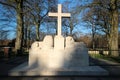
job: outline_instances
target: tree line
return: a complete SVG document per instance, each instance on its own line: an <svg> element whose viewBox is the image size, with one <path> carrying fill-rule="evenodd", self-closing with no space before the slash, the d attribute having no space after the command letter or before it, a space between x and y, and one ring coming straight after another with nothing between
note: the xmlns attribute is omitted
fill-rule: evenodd
<svg viewBox="0 0 120 80"><path fill-rule="evenodd" d="M119 17L120 13L119 11L120 9L120 0L92 0L94 1L86 6L90 8L89 9L83 19L87 24L87 26L88 24L90 28L91 26L93 41L94 43L94 40L96 33L104 33L106 35L107 39L107 41L108 47L111 52L109 54L112 56L119 56L119 52L116 51L119 49L118 46L118 37L119 29L120 15ZM93 46L94 48L94 45Z"/></svg>
<svg viewBox="0 0 120 80"><path fill-rule="evenodd" d="M30 38L30 30L31 32L30 28L31 26L35 26L36 28L36 40L39 40L39 30L40 26L43 21L44 17L45 19L47 14L50 10L54 10L53 4L54 5L58 4L57 3L57 1L55 0L0 0L0 5L1 3L4 7L5 8L9 11L8 9L16 11L12 13L15 13L16 22L17 26L16 33L15 50L16 53L22 53L22 51L23 41Z"/></svg>
<svg viewBox="0 0 120 80"><path fill-rule="evenodd" d="M110 51L111 49L110 55L113 56L119 56L119 52L115 51L119 49L118 46L119 24L120 20L119 18L120 10L120 0L95 0L91 1L87 0L89 2L83 3L81 2L84 0L74 0L76 1L70 0L72 1L67 1L63 2L63 12L70 12L72 16L71 17L70 19L63 19L62 24L63 22L63 30L65 35L69 35L73 36L74 34L73 30L79 27L75 27L78 26L80 27L79 24L84 22L86 24L83 26L87 26L87 28L91 29L92 35L93 49L95 46L95 38L98 33L106 36L107 43L106 43L109 49ZM52 29L51 33L53 30L57 31L56 28L56 19L52 19L47 17L48 11L53 12L57 11L57 8L58 0L0 0L0 4L8 11L6 15L8 20L10 20L13 19L13 21L15 21L17 27L16 32L15 50L16 50L17 53L21 51L22 51L23 42L24 43L25 43L29 42L30 38L35 38L38 42L42 36L39 35L42 34L44 35L45 34L41 32L40 29L42 25L47 25L51 27L52 26L51 30ZM82 13L83 12L82 17L82 21L81 22L80 17L77 16ZM50 29L48 28L45 30L49 31ZM12 13L13 15L10 16L8 15ZM35 32L32 33L32 32L35 28ZM0 21L4 21L2 20L4 19L0 20ZM34 35L35 33L36 35L36 36ZM13 16L14 14L15 16ZM7 21L9 22L11 21ZM77 4L74 4L75 3ZM14 17L14 19L13 18Z"/></svg>

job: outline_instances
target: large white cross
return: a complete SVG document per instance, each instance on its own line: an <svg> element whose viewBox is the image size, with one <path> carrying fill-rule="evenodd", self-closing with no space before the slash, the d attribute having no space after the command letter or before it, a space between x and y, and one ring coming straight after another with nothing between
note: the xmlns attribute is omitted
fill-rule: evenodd
<svg viewBox="0 0 120 80"><path fill-rule="evenodd" d="M58 13L53 13L49 12L48 15L49 16L58 17L57 20L58 22L57 35L60 35L60 37L62 33L61 30L62 30L61 27L62 23L60 22L62 22L61 18L64 17L70 17L72 15L69 13L62 13L62 5L60 4L58 4Z"/></svg>

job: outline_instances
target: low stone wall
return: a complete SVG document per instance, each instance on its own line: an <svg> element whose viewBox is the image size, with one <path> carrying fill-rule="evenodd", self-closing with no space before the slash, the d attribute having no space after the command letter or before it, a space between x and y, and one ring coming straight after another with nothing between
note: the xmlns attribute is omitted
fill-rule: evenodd
<svg viewBox="0 0 120 80"><path fill-rule="evenodd" d="M96 50L97 51L88 51L88 54L101 54L108 55L109 53L109 51Z"/></svg>

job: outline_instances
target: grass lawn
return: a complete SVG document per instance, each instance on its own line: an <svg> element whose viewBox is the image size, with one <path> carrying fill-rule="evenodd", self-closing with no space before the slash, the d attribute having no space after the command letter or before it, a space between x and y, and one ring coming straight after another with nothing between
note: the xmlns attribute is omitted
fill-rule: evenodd
<svg viewBox="0 0 120 80"><path fill-rule="evenodd" d="M118 57L112 57L107 55L97 54L90 54L89 53L90 57L97 59L103 59L108 60L114 62L120 63L120 56Z"/></svg>

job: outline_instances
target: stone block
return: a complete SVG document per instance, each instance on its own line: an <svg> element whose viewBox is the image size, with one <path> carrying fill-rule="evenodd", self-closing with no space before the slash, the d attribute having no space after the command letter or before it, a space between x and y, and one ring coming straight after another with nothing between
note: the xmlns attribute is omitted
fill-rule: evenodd
<svg viewBox="0 0 120 80"><path fill-rule="evenodd" d="M100 54L100 52L98 51L88 51L88 54L92 54L97 55L95 54Z"/></svg>
<svg viewBox="0 0 120 80"><path fill-rule="evenodd" d="M66 67L70 68L71 67L76 67L85 66L89 66L89 58L87 49L82 49L82 51L79 47L77 48L65 48L65 57Z"/></svg>
<svg viewBox="0 0 120 80"><path fill-rule="evenodd" d="M36 42L38 41L34 42L31 46L30 50L29 51L29 66L32 66L34 63L36 66L37 62L36 64L38 58L39 57L37 57L40 51L42 46L42 42Z"/></svg>
<svg viewBox="0 0 120 80"><path fill-rule="evenodd" d="M53 48L53 37L50 35L46 35L43 41L43 44L45 45L42 46L44 50L45 49Z"/></svg>
<svg viewBox="0 0 120 80"><path fill-rule="evenodd" d="M49 68L54 68L55 69L62 68L63 67L64 59L64 50L61 50L57 51L59 50L54 50L54 52L50 54L49 62L48 65L49 63Z"/></svg>
<svg viewBox="0 0 120 80"><path fill-rule="evenodd" d="M65 47L67 48L72 47L74 47L73 43L74 45L74 40L71 36L67 36L69 37L66 37Z"/></svg>
<svg viewBox="0 0 120 80"><path fill-rule="evenodd" d="M109 51L103 51L104 56L105 55L109 55Z"/></svg>
<svg viewBox="0 0 120 80"><path fill-rule="evenodd" d="M34 42L31 46L30 51L36 51L34 52L32 53L38 53L36 52L37 50L42 49L43 45L43 42L39 42L38 41Z"/></svg>
<svg viewBox="0 0 120 80"><path fill-rule="evenodd" d="M52 50L50 49L46 50L42 49L39 53L38 58L38 62L39 68L42 68L47 69L49 64L49 61L50 57L49 57L52 52Z"/></svg>
<svg viewBox="0 0 120 80"><path fill-rule="evenodd" d="M64 37L62 36L55 36L54 39L54 49L60 50L58 49L64 49Z"/></svg>

